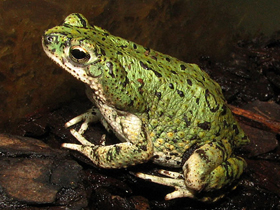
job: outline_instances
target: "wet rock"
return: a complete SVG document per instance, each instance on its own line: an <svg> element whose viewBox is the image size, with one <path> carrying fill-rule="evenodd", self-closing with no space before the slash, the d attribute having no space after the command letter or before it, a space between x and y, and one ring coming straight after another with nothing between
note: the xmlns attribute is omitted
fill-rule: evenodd
<svg viewBox="0 0 280 210"><path fill-rule="evenodd" d="M248 157L253 157L273 151L274 149L278 147L278 141L275 134L273 133L254 128L244 124L240 124L240 125L246 132L250 140L250 143L241 149L247 151L248 155Z"/></svg>
<svg viewBox="0 0 280 210"><path fill-rule="evenodd" d="M0 150L1 154L0 161L0 186L3 192L9 199L20 203L31 204L53 204L57 203L58 195L63 196L67 196L67 194L58 194L64 189L73 189L78 188L78 183L80 179L80 172L82 168L76 161L71 160L67 160L64 152L51 148L40 140L30 138L1 134L0 135ZM0 207L7 205L2 199ZM82 206L88 205L84 199Z"/></svg>
<svg viewBox="0 0 280 210"><path fill-rule="evenodd" d="M267 127L260 123L262 121L256 122L249 119L244 119L244 117L238 117L244 122L240 125L246 132L250 139L250 143L243 148L245 150L250 154L247 156L252 157L267 153L272 151L276 149L279 145L276 133L272 131L269 127ZM250 111L254 114L254 113L264 118L263 120L267 120L269 126L269 122L274 126L273 122L278 123L278 119L280 119L280 106L273 102L262 102L257 100L251 103L249 103L245 106L243 106L244 109Z"/></svg>

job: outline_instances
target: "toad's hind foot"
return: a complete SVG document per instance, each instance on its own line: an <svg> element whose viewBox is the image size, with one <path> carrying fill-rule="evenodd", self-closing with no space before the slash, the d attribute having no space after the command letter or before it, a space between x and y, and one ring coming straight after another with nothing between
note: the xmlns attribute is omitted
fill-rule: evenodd
<svg viewBox="0 0 280 210"><path fill-rule="evenodd" d="M219 194L215 196L208 196L205 194L201 196L198 197L198 192L187 187L185 183L185 179L183 175L181 173L164 170L159 170L158 172L163 175L170 177L170 178L163 177L157 176L141 173L137 173L136 176L140 178L148 180L152 182L168 186L173 187L176 189L171 193L170 193L165 196L165 200L169 200L177 198L187 197L189 198L193 198L199 201L206 202L215 202L225 196L223 195L225 194Z"/></svg>
<svg viewBox="0 0 280 210"><path fill-rule="evenodd" d="M185 186L184 178L183 174L182 174L175 172L163 170L160 170L159 173L166 176L171 177L169 178L163 177L145 174L143 173L137 173L136 176L140 178L148 180L152 182L168 186L173 187L176 189L171 193L167 194L165 197L166 200L169 200L177 198L185 197L194 198L194 191L190 190L192 189L187 189L186 184Z"/></svg>

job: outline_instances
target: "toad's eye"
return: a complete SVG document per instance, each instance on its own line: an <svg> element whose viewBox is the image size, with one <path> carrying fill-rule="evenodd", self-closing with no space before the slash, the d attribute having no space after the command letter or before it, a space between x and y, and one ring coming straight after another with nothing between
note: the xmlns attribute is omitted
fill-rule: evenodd
<svg viewBox="0 0 280 210"><path fill-rule="evenodd" d="M75 46L70 48L70 56L71 60L77 63L85 63L90 59L90 55L85 49L78 46Z"/></svg>

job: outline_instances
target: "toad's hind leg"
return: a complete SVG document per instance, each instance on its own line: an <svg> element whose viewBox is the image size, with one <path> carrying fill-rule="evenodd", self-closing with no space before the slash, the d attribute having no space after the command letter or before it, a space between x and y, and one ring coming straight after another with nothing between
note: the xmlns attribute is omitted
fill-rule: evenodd
<svg viewBox="0 0 280 210"><path fill-rule="evenodd" d="M210 191L218 189L220 189L225 186L229 185L234 181L240 177L243 172L244 169L247 165L244 159L240 157L236 156L238 157L232 157L228 159L225 161L211 172L208 178L208 181L204 188L205 191Z"/></svg>
<svg viewBox="0 0 280 210"><path fill-rule="evenodd" d="M245 160L239 157L232 156L232 151L231 144L227 140L223 140L219 142L214 142L206 144L194 151L194 152L185 163L183 166L183 169L185 178L185 182L188 187L198 192L203 191L211 191L215 190L220 189L225 186L231 184L235 180L239 178L243 171L246 166Z"/></svg>
<svg viewBox="0 0 280 210"><path fill-rule="evenodd" d="M232 156L231 146L227 140L219 142L214 142L206 144L195 150L193 154L188 159L183 166L183 173L172 172L170 171L160 170L159 173L168 177L164 177L151 175L141 173L137 173L138 177L160 184L176 188L173 192L166 195L165 199L168 200L176 198L185 197L196 198L199 200L204 201L213 202L223 197L223 194L219 194L212 197L202 197L205 195L198 196L198 193L217 190L225 186L230 184L235 180L239 178L246 166L246 162L241 158Z"/></svg>

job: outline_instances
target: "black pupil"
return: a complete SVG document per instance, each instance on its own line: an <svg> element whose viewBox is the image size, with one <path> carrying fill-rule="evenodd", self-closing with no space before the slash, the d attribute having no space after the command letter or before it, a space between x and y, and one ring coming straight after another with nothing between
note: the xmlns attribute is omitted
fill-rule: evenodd
<svg viewBox="0 0 280 210"><path fill-rule="evenodd" d="M78 59L82 59L86 58L86 53L85 52L78 49L75 49L71 50L71 53L74 58Z"/></svg>

